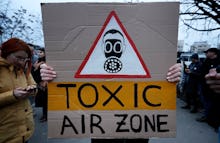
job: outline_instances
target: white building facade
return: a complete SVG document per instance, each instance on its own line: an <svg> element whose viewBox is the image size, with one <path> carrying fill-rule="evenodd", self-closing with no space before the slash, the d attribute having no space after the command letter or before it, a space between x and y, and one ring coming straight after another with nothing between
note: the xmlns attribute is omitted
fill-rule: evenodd
<svg viewBox="0 0 220 143"><path fill-rule="evenodd" d="M211 48L211 45L206 42L208 41L203 41L199 42L194 42L192 46L191 44L190 51L190 52L195 53L201 53L205 51L210 48Z"/></svg>

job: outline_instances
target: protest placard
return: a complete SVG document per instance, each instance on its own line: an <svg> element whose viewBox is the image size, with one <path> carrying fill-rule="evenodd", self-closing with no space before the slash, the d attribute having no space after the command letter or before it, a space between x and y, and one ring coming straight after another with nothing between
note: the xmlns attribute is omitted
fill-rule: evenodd
<svg viewBox="0 0 220 143"><path fill-rule="evenodd" d="M168 68L176 62L176 58L179 2L158 2L156 3L48 3L42 4L43 26L44 32L47 63L53 67L57 73L57 78L48 84L48 137L53 138L65 138L69 137L76 138L92 137L99 138L138 138L161 137L174 137L176 132L176 85L166 81L166 75Z"/></svg>

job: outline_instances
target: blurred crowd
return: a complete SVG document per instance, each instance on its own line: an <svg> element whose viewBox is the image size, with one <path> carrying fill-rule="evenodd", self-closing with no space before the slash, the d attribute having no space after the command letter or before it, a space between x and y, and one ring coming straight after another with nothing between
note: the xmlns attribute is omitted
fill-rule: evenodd
<svg viewBox="0 0 220 143"><path fill-rule="evenodd" d="M207 81L206 75L210 73L212 71L210 70L215 70L218 74L220 71L220 53L219 49L215 48L211 48L205 51L206 56L205 60L201 61L198 54L196 53L192 54L191 59L191 64L188 66L183 62L182 76L180 81L177 85L177 96L182 99L185 103L186 104L181 107L190 111L190 113L194 113L201 112L202 116L196 119L199 122L206 122L216 130L219 128L220 122L220 94L215 91L211 89Z"/></svg>

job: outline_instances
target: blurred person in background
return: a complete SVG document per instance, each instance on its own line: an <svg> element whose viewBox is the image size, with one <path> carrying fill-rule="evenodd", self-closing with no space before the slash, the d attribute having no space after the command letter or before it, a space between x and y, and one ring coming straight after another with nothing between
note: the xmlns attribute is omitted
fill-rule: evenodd
<svg viewBox="0 0 220 143"><path fill-rule="evenodd" d="M188 75L188 79L186 85L186 94L185 92L186 100L186 105L181 108L187 109L191 109L190 113L196 113L199 105L198 99L199 99L200 88L201 78L201 65L202 67L200 60L199 62L199 57L196 53L192 55L191 58L192 63L189 66L189 68L186 68L185 71Z"/></svg>
<svg viewBox="0 0 220 143"><path fill-rule="evenodd" d="M31 60L32 64L31 73L32 73L34 66L33 66L36 61L37 61L38 57L34 47L36 46L32 45L34 44L28 43L28 45L32 53L32 59ZM33 108L33 110L34 118L36 115L35 111L36 113L34 106L35 108L35 97L31 97L33 96L29 97L29 99Z"/></svg>
<svg viewBox="0 0 220 143"><path fill-rule="evenodd" d="M33 79L30 73L31 71L31 62L32 54L30 49L28 45L23 41L17 38L12 38L2 44L0 62L0 142L3 143L26 143L32 135L34 131L34 127L33 112L28 97L35 95L37 91L36 88L36 84Z"/></svg>
<svg viewBox="0 0 220 143"><path fill-rule="evenodd" d="M209 73L205 76L206 80L206 83L209 85L210 89L214 91L214 95L213 96L214 100L209 113L207 116L207 122L213 126L216 130L218 130L219 143L220 143L220 65L216 68L210 69Z"/></svg>
<svg viewBox="0 0 220 143"><path fill-rule="evenodd" d="M202 122L207 122L207 117L209 113L212 106L212 105L214 98L213 99L214 92L209 86L206 82L205 75L209 73L210 69L216 68L220 63L219 52L220 51L216 48L209 48L209 49L205 51L206 57L206 58L203 63L201 69L201 75L202 93L201 100L204 110L203 116L200 116L202 117L196 119L197 121Z"/></svg>
<svg viewBox="0 0 220 143"><path fill-rule="evenodd" d="M32 55L32 65L34 65L34 64L38 59L38 54L36 53L35 46L33 44L29 43L28 44L29 48L31 49Z"/></svg>
<svg viewBox="0 0 220 143"><path fill-rule="evenodd" d="M44 122L47 121L47 83L46 81L42 81L40 74L40 65L45 63L46 61L45 49L43 48L39 49L38 48L37 55L38 53L38 58L36 62L34 64L32 70L32 75L34 79L37 84L38 90L38 92L35 98L35 107L42 107L42 117L40 118L40 122Z"/></svg>

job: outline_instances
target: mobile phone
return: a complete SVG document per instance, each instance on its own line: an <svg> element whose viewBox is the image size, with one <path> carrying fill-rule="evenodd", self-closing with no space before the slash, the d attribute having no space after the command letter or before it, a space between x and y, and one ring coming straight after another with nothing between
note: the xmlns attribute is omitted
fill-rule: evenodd
<svg viewBox="0 0 220 143"><path fill-rule="evenodd" d="M26 88L26 91L31 92L36 91L36 86L35 88L28 89L28 91Z"/></svg>

